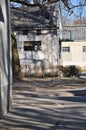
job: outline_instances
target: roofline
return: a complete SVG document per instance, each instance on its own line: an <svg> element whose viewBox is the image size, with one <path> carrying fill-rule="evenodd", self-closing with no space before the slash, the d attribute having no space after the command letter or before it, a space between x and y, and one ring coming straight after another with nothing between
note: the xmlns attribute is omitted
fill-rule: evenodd
<svg viewBox="0 0 86 130"><path fill-rule="evenodd" d="M41 27L36 28L24 27L18 27L12 28L12 27L10 28L14 31L16 31L29 30L57 30L59 28L55 27L45 27L39 28Z"/></svg>

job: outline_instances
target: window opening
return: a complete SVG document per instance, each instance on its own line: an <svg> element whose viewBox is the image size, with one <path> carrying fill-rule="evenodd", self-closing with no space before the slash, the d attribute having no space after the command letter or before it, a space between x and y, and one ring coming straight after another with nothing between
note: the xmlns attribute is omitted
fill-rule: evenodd
<svg viewBox="0 0 86 130"><path fill-rule="evenodd" d="M28 35L28 30L23 30L23 35Z"/></svg>
<svg viewBox="0 0 86 130"><path fill-rule="evenodd" d="M83 46L83 52L86 52L86 46Z"/></svg>
<svg viewBox="0 0 86 130"><path fill-rule="evenodd" d="M41 30L36 30L36 34L39 35L41 35Z"/></svg>
<svg viewBox="0 0 86 130"><path fill-rule="evenodd" d="M41 41L24 41L24 51L37 51L41 50Z"/></svg>
<svg viewBox="0 0 86 130"><path fill-rule="evenodd" d="M70 52L70 47L62 47L62 51L65 52Z"/></svg>

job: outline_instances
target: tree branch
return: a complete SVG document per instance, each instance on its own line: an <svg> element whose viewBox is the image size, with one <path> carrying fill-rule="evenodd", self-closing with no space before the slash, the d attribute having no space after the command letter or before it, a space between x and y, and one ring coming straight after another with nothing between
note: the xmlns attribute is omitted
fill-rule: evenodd
<svg viewBox="0 0 86 130"><path fill-rule="evenodd" d="M14 2L24 5L29 6L27 7L34 6L40 6L40 4L38 3L31 4L29 1L25 0L10 0L10 2Z"/></svg>
<svg viewBox="0 0 86 130"><path fill-rule="evenodd" d="M74 9L74 8L86 6L86 2L85 4L73 5L75 6L70 7L70 9Z"/></svg>
<svg viewBox="0 0 86 130"><path fill-rule="evenodd" d="M30 6L41 6L43 5L41 4L46 2L45 1L47 2L45 3L51 3L58 2L59 0L43 0L42 1L42 3L41 3L40 2L40 1L37 0L33 2L35 3L33 4L29 2L31 1L27 0L10 0L10 2L14 2L25 5L29 7ZM67 8L69 8L68 4L68 0L61 0L61 2L62 1Z"/></svg>

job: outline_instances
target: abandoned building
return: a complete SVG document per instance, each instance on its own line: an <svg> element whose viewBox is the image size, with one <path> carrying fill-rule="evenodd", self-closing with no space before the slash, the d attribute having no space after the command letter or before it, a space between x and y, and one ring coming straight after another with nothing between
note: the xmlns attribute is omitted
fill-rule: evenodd
<svg viewBox="0 0 86 130"><path fill-rule="evenodd" d="M56 72L57 67L59 64L60 55L59 54L59 42L61 25L60 22L60 14L59 10L58 1L57 3L46 5L48 6L38 7L32 7L26 8L28 7L23 6L19 8L11 8L11 26L16 38L19 57L21 68L21 72L27 75L40 75L44 76L46 74L50 74L55 75L57 71Z"/></svg>

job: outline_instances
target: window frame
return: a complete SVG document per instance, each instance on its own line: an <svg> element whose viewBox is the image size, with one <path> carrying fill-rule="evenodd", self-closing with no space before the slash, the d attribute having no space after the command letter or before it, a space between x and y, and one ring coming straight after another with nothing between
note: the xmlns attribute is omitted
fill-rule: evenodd
<svg viewBox="0 0 86 130"><path fill-rule="evenodd" d="M68 46L64 47L62 47L62 52L70 52L70 47Z"/></svg>

